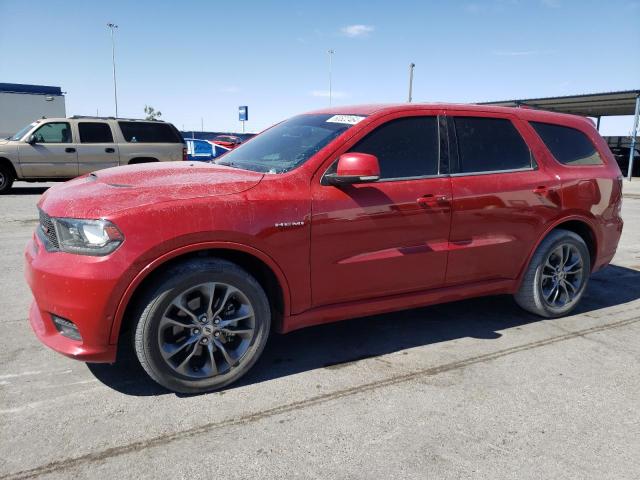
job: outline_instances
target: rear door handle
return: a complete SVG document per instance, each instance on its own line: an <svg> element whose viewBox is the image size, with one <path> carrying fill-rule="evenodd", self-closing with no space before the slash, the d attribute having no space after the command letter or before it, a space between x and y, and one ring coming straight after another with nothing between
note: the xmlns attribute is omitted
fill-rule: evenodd
<svg viewBox="0 0 640 480"><path fill-rule="evenodd" d="M541 185L533 189L533 193L538 194L545 194L549 192L549 188L547 186Z"/></svg>
<svg viewBox="0 0 640 480"><path fill-rule="evenodd" d="M67 147L66 149L65 147L65 152L68 153L75 153L76 151L76 149L72 147Z"/></svg>
<svg viewBox="0 0 640 480"><path fill-rule="evenodd" d="M116 149L108 147L106 149L105 147L105 152L108 153L114 153Z"/></svg>

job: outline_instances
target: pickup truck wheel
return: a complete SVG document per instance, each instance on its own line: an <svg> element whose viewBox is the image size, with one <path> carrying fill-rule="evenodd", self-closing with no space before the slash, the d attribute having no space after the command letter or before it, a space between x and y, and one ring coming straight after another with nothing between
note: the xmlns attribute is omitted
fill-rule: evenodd
<svg viewBox="0 0 640 480"><path fill-rule="evenodd" d="M14 177L13 173L10 168L5 165L0 165L0 194L7 193L11 188L14 181Z"/></svg>
<svg viewBox="0 0 640 480"><path fill-rule="evenodd" d="M225 387L239 379L251 368L263 351L270 330L271 314L266 294L258 282L247 272L233 263L220 259L196 259L187 261L171 268L164 272L153 289L143 296L138 307L139 314L135 331L135 349L140 363L153 380L170 390L182 393L200 393Z"/></svg>
<svg viewBox="0 0 640 480"><path fill-rule="evenodd" d="M553 318L568 314L576 307L583 295L587 285L591 268L589 251L583 239L575 233L562 229L558 229L551 232L541 243L535 253L529 265L519 290L514 297L520 307L532 313L548 318Z"/></svg>

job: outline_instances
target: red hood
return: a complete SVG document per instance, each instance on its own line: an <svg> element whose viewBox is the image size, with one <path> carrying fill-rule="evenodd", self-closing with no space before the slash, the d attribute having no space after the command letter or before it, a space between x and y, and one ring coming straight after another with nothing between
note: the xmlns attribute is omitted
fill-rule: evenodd
<svg viewBox="0 0 640 480"><path fill-rule="evenodd" d="M199 162L167 162L165 163L152 163L112 168L98 171L52 187L41 198L39 206L50 215L80 218L99 218L127 209L163 202L210 196L234 194L250 189L259 183L265 174Z"/></svg>

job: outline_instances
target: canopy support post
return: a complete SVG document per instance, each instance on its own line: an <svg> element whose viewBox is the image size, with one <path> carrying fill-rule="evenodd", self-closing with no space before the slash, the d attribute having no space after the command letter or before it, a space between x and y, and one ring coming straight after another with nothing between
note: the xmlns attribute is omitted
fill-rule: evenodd
<svg viewBox="0 0 640 480"><path fill-rule="evenodd" d="M636 98L634 120L633 128L631 134L631 144L629 157L628 168L628 179L630 182L632 178L633 168L633 164L637 133L638 135L638 125L640 113L640 94L638 94Z"/></svg>

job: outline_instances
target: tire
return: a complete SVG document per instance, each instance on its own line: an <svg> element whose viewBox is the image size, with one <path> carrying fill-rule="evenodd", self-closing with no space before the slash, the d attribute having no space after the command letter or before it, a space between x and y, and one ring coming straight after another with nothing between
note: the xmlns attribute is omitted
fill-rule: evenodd
<svg viewBox="0 0 640 480"><path fill-rule="evenodd" d="M189 260L165 270L137 303L134 334L134 346L138 360L150 377L165 388L180 393L201 393L222 388L236 381L249 371L261 354L268 339L271 321L270 305L264 290L253 276L235 264L222 259L210 258Z"/></svg>
<svg viewBox="0 0 640 480"><path fill-rule="evenodd" d="M12 170L6 165L0 163L0 194L4 194L9 192L15 179Z"/></svg>
<svg viewBox="0 0 640 480"><path fill-rule="evenodd" d="M583 239L573 232L561 229L551 231L538 247L531 260L525 273L520 287L514 298L517 304L522 308L527 311L546 318L553 318L566 315L572 311L581 300L587 285L591 268L591 264L589 251ZM571 267L574 263L580 261L579 265ZM561 256L566 258L563 263ZM553 289L556 284L558 289Z"/></svg>

